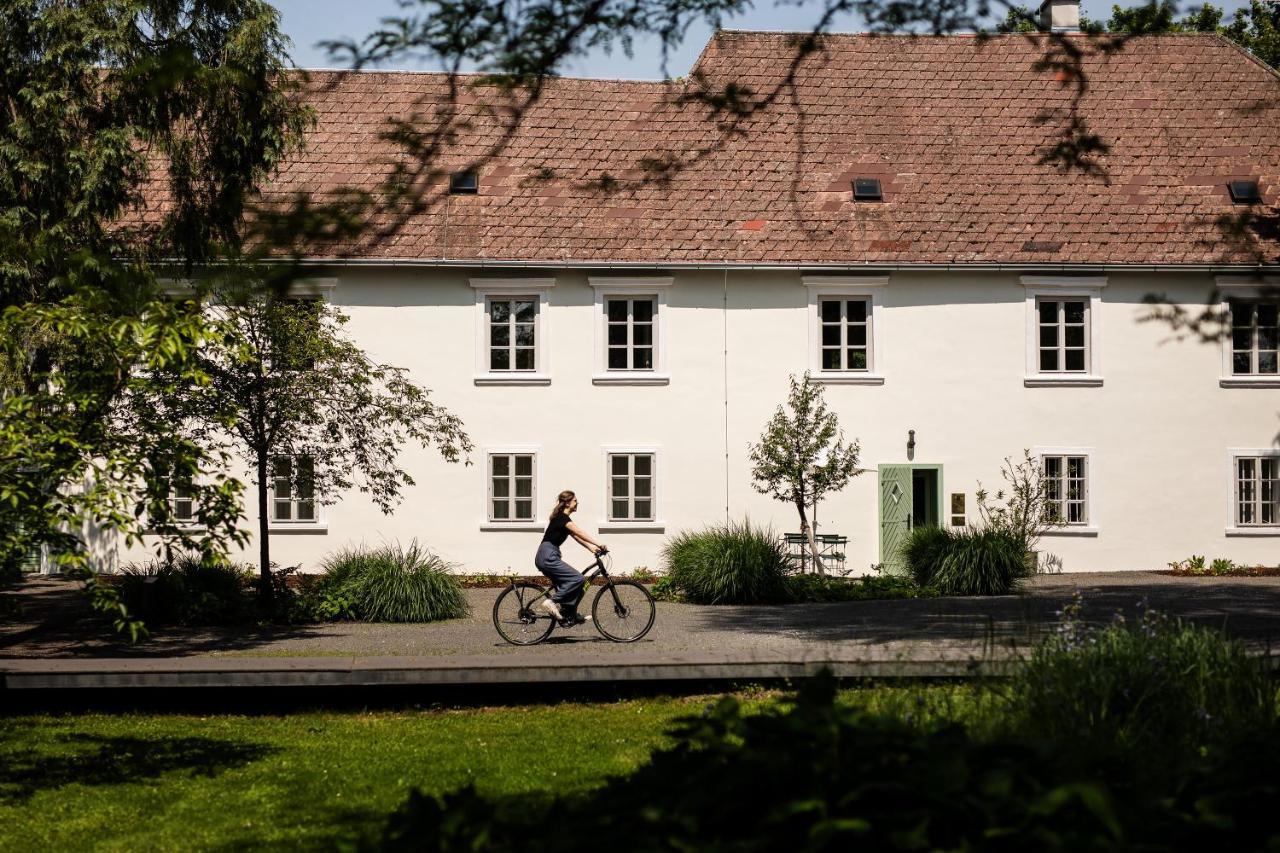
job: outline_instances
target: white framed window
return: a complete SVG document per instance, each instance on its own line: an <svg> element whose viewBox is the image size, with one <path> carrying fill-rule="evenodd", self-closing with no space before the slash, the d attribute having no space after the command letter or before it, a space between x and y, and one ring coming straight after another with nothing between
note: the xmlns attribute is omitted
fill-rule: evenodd
<svg viewBox="0 0 1280 853"><path fill-rule="evenodd" d="M314 488L314 463L310 455L279 455L272 457L270 464L269 527L273 532L308 531L322 530L325 526Z"/></svg>
<svg viewBox="0 0 1280 853"><path fill-rule="evenodd" d="M1251 387L1280 388L1280 278L1272 277L1217 276L1216 284L1221 296L1219 307L1225 322L1222 328L1222 369L1220 383L1221 387Z"/></svg>
<svg viewBox="0 0 1280 853"><path fill-rule="evenodd" d="M175 527L192 529L200 527L199 516L199 506L197 498L196 479L186 475L174 475L166 471L155 473L157 490L165 496L167 511L166 521Z"/></svg>
<svg viewBox="0 0 1280 853"><path fill-rule="evenodd" d="M883 314L881 294L889 276L830 276L810 275L800 278L808 292L809 372L815 381L837 384L855 384L878 385L884 383L882 349Z"/></svg>
<svg viewBox="0 0 1280 853"><path fill-rule="evenodd" d="M1227 535L1251 536L1265 536L1280 535L1280 450L1269 448L1265 449L1234 449L1229 451L1230 479L1229 509Z"/></svg>
<svg viewBox="0 0 1280 853"><path fill-rule="evenodd" d="M600 525L600 530L638 530L660 532L666 527L659 515L659 453L656 447L609 447L604 449L605 483L605 518Z"/></svg>
<svg viewBox="0 0 1280 853"><path fill-rule="evenodd" d="M1023 275L1019 281L1025 289L1027 336L1027 355L1024 385L1031 387L1066 385L1094 387L1103 385L1101 365L1101 326L1100 319L1101 289L1107 285L1106 276L1045 276Z"/></svg>
<svg viewBox="0 0 1280 853"><path fill-rule="evenodd" d="M553 278L524 279L470 279L470 285L474 290L477 310L476 333L476 370L474 381L476 385L550 385L550 368L546 340L549 333L547 310L548 293L555 283Z"/></svg>
<svg viewBox="0 0 1280 853"><path fill-rule="evenodd" d="M594 384L649 385L664 385L670 382L666 358L667 328L666 293L675 280L671 277L593 277L588 282L595 292L596 330Z"/></svg>
<svg viewBox="0 0 1280 853"><path fill-rule="evenodd" d="M539 447L528 445L505 445L485 448L486 464L485 506L481 524L481 530L541 530L545 520L540 517L538 503L540 492Z"/></svg>
<svg viewBox="0 0 1280 853"><path fill-rule="evenodd" d="M1034 453L1040 464L1047 492L1046 515L1062 524L1049 530L1046 535L1096 535L1098 531L1096 501L1093 486L1093 450L1085 448L1046 448L1035 448Z"/></svg>

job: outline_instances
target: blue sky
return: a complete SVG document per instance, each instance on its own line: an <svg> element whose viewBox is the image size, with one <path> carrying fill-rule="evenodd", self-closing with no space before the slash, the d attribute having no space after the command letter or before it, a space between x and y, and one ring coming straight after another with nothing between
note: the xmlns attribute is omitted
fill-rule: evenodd
<svg viewBox="0 0 1280 853"><path fill-rule="evenodd" d="M335 63L316 44L322 40L360 37L377 28L380 18L400 14L400 8L394 0L273 0L281 13L283 30L293 40L293 59L300 67L315 68L334 67ZM575 62L564 73L575 76L638 79L658 79L663 77L659 45L649 42L637 42L633 58L628 58L619 49L610 55L600 51ZM727 27L740 29L781 30L803 30L812 25L815 12L794 3L777 4L774 0L762 0L756 8L726 22ZM686 74L710 34L708 27L695 27L690 30L683 43L669 59L668 72L672 77ZM1088 17L1104 20L1109 17L1112 4L1109 0L1083 0L1082 9ZM833 29L837 31L856 31L863 29L855 15L839 20ZM386 68L420 70L435 70L434 66L407 61ZM1229 15L1247 0L1227 0L1223 5Z"/></svg>

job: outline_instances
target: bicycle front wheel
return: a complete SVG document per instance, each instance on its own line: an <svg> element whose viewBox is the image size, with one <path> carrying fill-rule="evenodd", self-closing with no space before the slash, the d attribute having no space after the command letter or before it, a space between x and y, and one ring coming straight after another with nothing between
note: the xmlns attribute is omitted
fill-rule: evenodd
<svg viewBox="0 0 1280 853"><path fill-rule="evenodd" d="M495 602L493 609L493 623L500 636L508 642L517 645L534 645L546 639L555 627L554 620L547 614L536 612L535 603L543 598L544 589L533 583L519 583L505 589Z"/></svg>
<svg viewBox="0 0 1280 853"><path fill-rule="evenodd" d="M592 607L592 616L595 626L604 637L614 642L634 642L645 636L653 626L656 616L656 606L653 598L645 587L639 583L628 580L610 580L597 592Z"/></svg>

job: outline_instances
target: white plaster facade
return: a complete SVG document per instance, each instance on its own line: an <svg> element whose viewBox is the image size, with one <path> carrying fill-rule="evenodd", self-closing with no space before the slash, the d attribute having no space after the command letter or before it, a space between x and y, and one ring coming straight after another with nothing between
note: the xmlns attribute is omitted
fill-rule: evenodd
<svg viewBox="0 0 1280 853"><path fill-rule="evenodd" d="M349 333L378 360L406 367L444 405L463 419L476 447L469 466L444 464L434 452L406 447L401 462L419 483L389 517L358 492L341 496L321 511L321 524L273 534L273 559L314 571L325 554L345 545L416 538L469 572L533 573L532 558L556 492L571 487L582 501L576 520L612 547L618 568L661 567L661 545L674 531L744 516L782 532L797 529L795 510L752 491L747 449L786 394L788 376L815 366L815 292L864 293L872 300L872 351L869 375L832 381L825 392L848 437L860 441L863 474L818 509L819 531L849 536L848 567L861 573L880 560L878 465L907 462L908 430L915 430L914 464L941 465L941 494L965 493L969 521L975 521L974 488L998 486L1001 460L1026 448L1085 454L1088 459L1088 523L1045 537L1040 549L1065 571L1150 569L1195 554L1274 564L1279 526L1239 530L1233 516L1233 451L1274 451L1278 425L1276 384L1232 381L1219 345L1175 340L1167 324L1141 322L1146 294L1160 293L1195 310L1216 284L1212 274L1112 270L1069 278L1007 271L898 271L868 276L826 272L818 278L793 270L661 270L648 274L569 269L502 269L351 266L325 272L338 280L327 297L350 316ZM493 381L482 368L483 294L488 289L540 294L537 380L519 384ZM1090 295L1090 370L1084 378L1061 383L1039 381L1030 354L1034 298L1041 291ZM657 367L645 382L624 383L602 375L600 293L660 293ZM649 449L656 455L656 520L648 523L607 523L605 455L609 448ZM486 515L488 452L536 452L535 522L492 524ZM122 562L147 556L142 548L118 555ZM574 548L567 559L587 562Z"/></svg>

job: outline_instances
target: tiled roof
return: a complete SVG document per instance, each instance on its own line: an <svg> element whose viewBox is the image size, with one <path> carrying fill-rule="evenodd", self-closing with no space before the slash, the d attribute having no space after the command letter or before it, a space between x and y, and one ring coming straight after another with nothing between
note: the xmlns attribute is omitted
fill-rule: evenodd
<svg viewBox="0 0 1280 853"><path fill-rule="evenodd" d="M1058 74L1034 69L1044 45L1028 36L991 37L826 36L774 103L727 135L706 118L706 107L672 104L685 84L555 79L505 143L491 108L507 103L501 94L465 79L455 137L443 146L429 202L379 239L316 251L375 259L467 259L574 262L827 264L838 263L1184 264L1253 263L1258 258L1224 237L1220 218L1247 210L1231 202L1226 185L1231 178L1259 178L1265 204L1248 210L1271 218L1280 199L1280 78L1219 36L1171 35L1133 39L1120 52L1088 58L1079 115L1110 149L1097 157L1101 176L1041 163L1043 152L1059 141L1075 87ZM439 123L447 79L423 73L313 72L308 95L319 116L304 153L292 158L266 190L269 199L350 187L373 189L403 153L381 137L392 118L426 131ZM694 68L716 87L735 81L760 94L779 88L796 48L786 34L728 32L715 35ZM475 196L448 196L447 172L480 159L481 189ZM853 202L850 183L855 176L879 177L885 190L883 203ZM645 158L685 162L667 181L654 180Z"/></svg>

